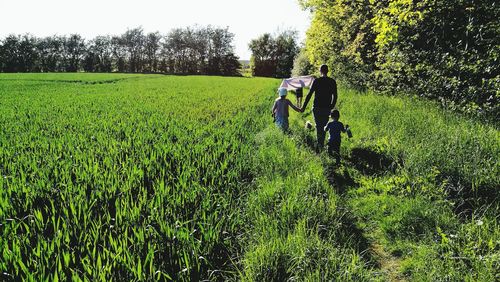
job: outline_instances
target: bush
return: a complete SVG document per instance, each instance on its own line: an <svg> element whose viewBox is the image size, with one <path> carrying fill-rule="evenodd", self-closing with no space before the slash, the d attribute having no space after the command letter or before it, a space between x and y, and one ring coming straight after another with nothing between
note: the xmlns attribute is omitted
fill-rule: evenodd
<svg viewBox="0 0 500 282"><path fill-rule="evenodd" d="M314 67L309 60L305 49L301 49L301 50L294 60L292 72L292 76L296 77L297 76L302 76L312 74L314 71Z"/></svg>
<svg viewBox="0 0 500 282"><path fill-rule="evenodd" d="M494 0L487 0L472 4L468 1L435 0L413 1L408 0L388 1L331 1L327 3L321 1L305 0L300 2L314 13L311 26L307 33L306 46L309 58L316 67L326 62L330 65L334 75L345 82L357 88L369 87L388 93L405 93L440 100L444 106L497 121L499 116L499 107L500 93L498 89L500 78L500 65L498 61L500 54L500 30L497 23L500 16L500 5Z"/></svg>

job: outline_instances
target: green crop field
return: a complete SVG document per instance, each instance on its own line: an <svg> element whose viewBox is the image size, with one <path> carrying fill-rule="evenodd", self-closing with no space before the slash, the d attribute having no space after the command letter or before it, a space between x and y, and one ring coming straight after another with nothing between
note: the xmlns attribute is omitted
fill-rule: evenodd
<svg viewBox="0 0 500 282"><path fill-rule="evenodd" d="M339 89L339 106L342 121L352 127L354 138L342 140L342 166L336 167L326 153L315 154L312 146L316 134L304 128L304 120L313 120L310 114L291 113L291 132L283 135L272 123L270 111L279 81L274 79L124 74L76 74L0 74L0 280L101 281L177 280L312 281L385 281L389 280L492 281L500 279L500 228L499 224L500 138L498 127L441 110L434 104L416 99L382 96Z"/></svg>

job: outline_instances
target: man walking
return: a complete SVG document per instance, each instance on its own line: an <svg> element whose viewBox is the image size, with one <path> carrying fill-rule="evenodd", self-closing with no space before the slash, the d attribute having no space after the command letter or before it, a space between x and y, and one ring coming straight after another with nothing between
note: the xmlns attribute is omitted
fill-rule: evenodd
<svg viewBox="0 0 500 282"><path fill-rule="evenodd" d="M335 107L337 100L337 86L336 81L332 78L328 77L328 66L323 64L320 68L321 77L315 80L314 81L306 98L301 111L304 111L313 93L315 93L315 96L312 109L316 125L317 137L318 144L317 147L317 151L320 151L324 147L325 133L324 128L328 122L331 110Z"/></svg>

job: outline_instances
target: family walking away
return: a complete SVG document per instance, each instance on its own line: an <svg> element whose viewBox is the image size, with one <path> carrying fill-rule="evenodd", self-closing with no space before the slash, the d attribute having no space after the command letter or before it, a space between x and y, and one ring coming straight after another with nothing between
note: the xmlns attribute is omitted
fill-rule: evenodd
<svg viewBox="0 0 500 282"><path fill-rule="evenodd" d="M320 152L324 146L326 132L329 132L328 149L328 153L336 159L336 164L340 163L341 132L347 133L349 138L352 137L349 127L340 122L340 114L338 110L334 109L337 102L337 86L336 81L332 78L328 77L328 65L322 65L320 68L321 77L315 79L311 76L306 76L284 79L278 91L279 98L275 100L272 110L274 121L279 128L287 133L289 126L288 120L289 112L289 107L298 112L304 112L312 96L315 95L312 110L316 126L317 143L315 147L316 152ZM286 98L288 90L295 91L297 98L297 107L291 101ZM300 107L303 89L306 85L311 87L301 108ZM332 121L328 122L331 115ZM307 128L312 127L311 123Z"/></svg>
<svg viewBox="0 0 500 282"><path fill-rule="evenodd" d="M324 147L325 133L324 129L328 122L331 110L334 109L337 101L337 86L336 81L332 78L328 77L328 65L322 65L320 68L321 77L314 80L310 89L305 99L304 104L301 109L303 113L313 94L315 95L313 103L313 114L316 125L317 141L316 151L319 152Z"/></svg>

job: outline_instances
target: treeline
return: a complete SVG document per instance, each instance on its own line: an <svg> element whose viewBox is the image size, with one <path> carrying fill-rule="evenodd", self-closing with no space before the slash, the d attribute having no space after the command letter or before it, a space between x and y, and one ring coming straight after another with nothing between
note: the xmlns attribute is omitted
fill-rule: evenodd
<svg viewBox="0 0 500 282"><path fill-rule="evenodd" d="M460 0L424 0L420 1L406 0L387 1L357 0L335 1L301 0L301 4L313 14L311 26L307 32L306 43L306 54L315 67L327 61L335 75L343 81L360 88L370 88L391 93L409 93L440 100L444 104L449 107L479 114L487 114L498 120L500 93L500 47L500 6L497 0L470 1Z"/></svg>
<svg viewBox="0 0 500 282"><path fill-rule="evenodd" d="M9 35L0 41L0 72L74 72L78 71L95 72L158 72L175 74L238 75L239 64L237 55L235 57L233 44L234 34L228 31L228 28L204 27L196 27L176 28L164 35L157 32L145 33L141 27L127 30L124 34L116 36L98 36L88 41L77 34L66 36L54 36L39 38L29 34L19 35Z"/></svg>
<svg viewBox="0 0 500 282"><path fill-rule="evenodd" d="M290 77L293 66L294 60L299 51L299 48L297 42L297 32L293 30L285 30L273 35L266 33L253 40L249 43L249 48L252 53L250 63L253 76L277 77L279 78Z"/></svg>

